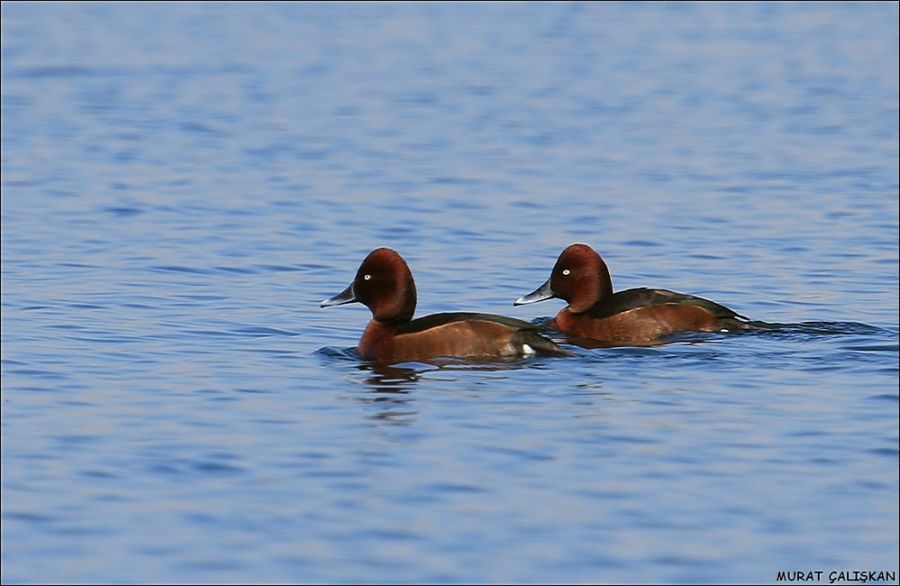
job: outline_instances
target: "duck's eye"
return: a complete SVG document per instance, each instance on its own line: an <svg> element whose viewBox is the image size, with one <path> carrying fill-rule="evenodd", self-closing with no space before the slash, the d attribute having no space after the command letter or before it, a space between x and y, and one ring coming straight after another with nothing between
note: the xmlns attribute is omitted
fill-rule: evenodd
<svg viewBox="0 0 900 586"><path fill-rule="evenodd" d="M364 280L367 281L371 280L372 277L371 274L365 274L363 277Z"/></svg>
<svg viewBox="0 0 900 586"><path fill-rule="evenodd" d="M570 270L568 269L564 269L562 272L562 273L564 276L568 276L570 274Z"/></svg>

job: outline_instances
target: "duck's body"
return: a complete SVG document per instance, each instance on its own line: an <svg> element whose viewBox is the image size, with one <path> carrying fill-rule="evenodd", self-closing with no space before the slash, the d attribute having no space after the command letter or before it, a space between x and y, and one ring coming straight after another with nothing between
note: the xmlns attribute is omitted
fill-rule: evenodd
<svg viewBox="0 0 900 586"><path fill-rule="evenodd" d="M703 298L660 289L637 288L618 292L600 301L583 313L574 313L568 307L561 310L552 322L556 328L573 336L607 342L611 344L639 344L656 341L665 336L686 331L707 332L747 328L746 322L740 321L743 317L728 308Z"/></svg>
<svg viewBox="0 0 900 586"><path fill-rule="evenodd" d="M380 248L371 252L362 263L352 284L343 292L323 302L322 307L359 301L369 307L373 315L360 340L358 348L361 358L381 364L423 360L440 357L479 358L501 358L532 355L537 353L563 355L569 354L553 342L539 334L537 326L521 320L497 315L477 313L440 313L412 320L416 303L416 292L411 272L402 257L391 249Z"/></svg>
<svg viewBox="0 0 900 586"><path fill-rule="evenodd" d="M524 321L496 315L476 313L439 313L416 319L398 325L372 320L368 324L359 343L359 353L364 359L382 363L390 363L421 360L434 357L500 358L532 355L538 353L561 354L561 350L556 344L540 335L537 326Z"/></svg>
<svg viewBox="0 0 900 586"><path fill-rule="evenodd" d="M587 339L608 345L643 345L657 342L663 337L681 332L695 331L704 332L751 328L745 317L720 304L703 298L662 289L636 288L613 293L611 280L605 261L590 247L583 244L573 244L564 250L553 269L550 279L535 291L518 299L516 305L535 302L558 297L568 302L568 306L560 311L552 321L553 327L573 337Z"/></svg>

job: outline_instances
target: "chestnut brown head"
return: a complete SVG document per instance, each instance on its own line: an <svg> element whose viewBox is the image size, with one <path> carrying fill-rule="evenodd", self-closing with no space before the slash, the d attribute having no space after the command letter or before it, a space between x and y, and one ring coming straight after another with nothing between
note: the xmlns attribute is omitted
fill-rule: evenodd
<svg viewBox="0 0 900 586"><path fill-rule="evenodd" d="M410 321L414 313L417 299L414 281L410 270L404 259L394 250L387 248L378 248L369 253L360 266L353 281L344 291L322 302L321 307L359 302L365 305L372 311L373 319L385 322Z"/></svg>
<svg viewBox="0 0 900 586"><path fill-rule="evenodd" d="M601 299L612 295L612 286L608 268L599 254L586 244L577 243L569 246L561 253L552 270L550 278L535 291L516 300L514 306L541 301L555 297L565 300L569 305L569 310L575 313L582 313L588 310Z"/></svg>

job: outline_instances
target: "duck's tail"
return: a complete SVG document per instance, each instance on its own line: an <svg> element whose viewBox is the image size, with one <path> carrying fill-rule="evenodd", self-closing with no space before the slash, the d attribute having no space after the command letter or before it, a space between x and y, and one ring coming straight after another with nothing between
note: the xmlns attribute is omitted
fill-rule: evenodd
<svg viewBox="0 0 900 586"><path fill-rule="evenodd" d="M551 340L539 334L535 330L529 329L524 329L517 332L515 338L515 347L530 348L533 353L544 355L573 357L571 352L561 347ZM529 353L526 348L525 353Z"/></svg>

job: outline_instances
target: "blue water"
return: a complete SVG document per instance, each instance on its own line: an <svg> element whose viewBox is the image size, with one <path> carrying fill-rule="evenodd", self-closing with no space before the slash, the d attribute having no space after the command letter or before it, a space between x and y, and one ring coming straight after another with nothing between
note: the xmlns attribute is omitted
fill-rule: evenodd
<svg viewBox="0 0 900 586"><path fill-rule="evenodd" d="M314 3L2 3L2 583L150 583L775 582L779 571L829 571L898 571L898 4ZM392 246L409 261L420 293L417 314L476 310L535 320L556 314L560 301L513 308L512 301L543 283L564 245L587 241L608 260L615 288L660 287L708 297L754 319L783 324L772 332L686 335L654 348L572 349L577 356L475 364L370 366L354 350L370 313L360 305L321 309L318 302L344 289L371 248Z"/></svg>

